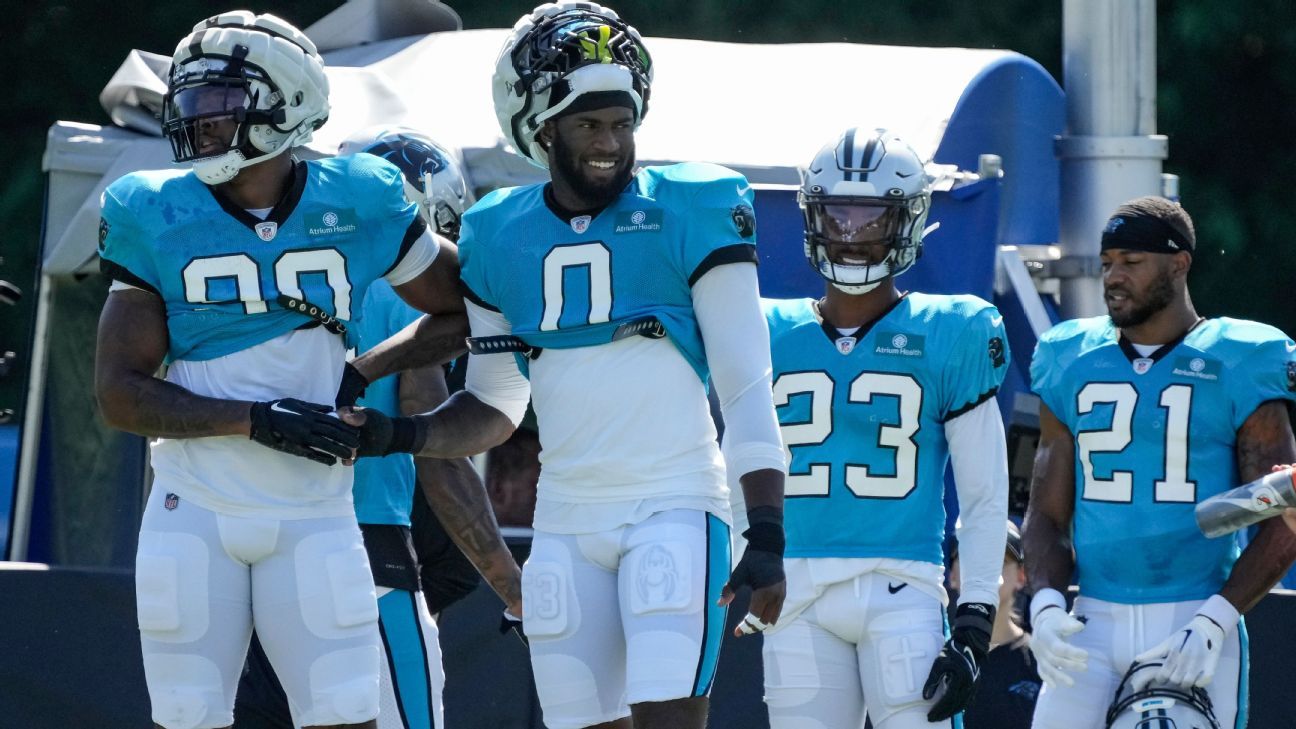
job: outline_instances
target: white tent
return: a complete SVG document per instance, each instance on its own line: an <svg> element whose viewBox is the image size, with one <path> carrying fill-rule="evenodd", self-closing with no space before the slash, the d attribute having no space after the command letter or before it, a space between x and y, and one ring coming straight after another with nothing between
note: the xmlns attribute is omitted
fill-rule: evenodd
<svg viewBox="0 0 1296 729"><path fill-rule="evenodd" d="M637 138L638 157L646 163L704 159L744 171L754 183L796 184L796 167L806 162L820 145L853 124L899 128L928 157L934 154L953 112L972 81L986 69L1017 54L1005 51L874 46L851 44L740 44L664 38L648 38L656 69L650 110ZM332 108L330 119L308 147L314 153L328 155L351 131L374 124L402 124L424 130L443 144L461 151L474 189L481 190L538 180L543 172L506 150L493 112L490 83L496 57L507 30L437 32L327 51ZM155 114L160 108L168 57L133 50L100 96L107 112L122 129L59 121L49 131L44 167L51 175L43 266L48 275L94 270L99 192L117 177L134 170L169 166L170 147L160 136Z"/></svg>

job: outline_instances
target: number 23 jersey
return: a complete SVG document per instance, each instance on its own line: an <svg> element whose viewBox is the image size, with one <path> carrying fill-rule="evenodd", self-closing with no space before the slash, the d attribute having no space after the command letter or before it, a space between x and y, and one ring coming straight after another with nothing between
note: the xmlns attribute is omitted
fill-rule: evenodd
<svg viewBox="0 0 1296 729"><path fill-rule="evenodd" d="M1238 430L1257 407L1269 400L1296 400L1296 346L1274 327L1249 321L1223 318L1205 320L1182 337L1144 358L1123 338L1107 316L1062 322L1043 334L1031 364L1032 388L1075 439L1075 493L1074 542L1080 591L1086 596L1129 605L1203 599L1220 590L1239 552L1235 536L1207 540L1196 527L1194 505L1239 483L1235 451Z"/></svg>
<svg viewBox="0 0 1296 729"><path fill-rule="evenodd" d="M943 423L995 396L1007 369L1006 338L998 310L978 297L908 294L854 337L844 337L823 322L812 299L764 301L771 337L774 397L789 465L785 491L785 519L788 557L888 558L941 564L945 521L943 497L948 450Z"/></svg>

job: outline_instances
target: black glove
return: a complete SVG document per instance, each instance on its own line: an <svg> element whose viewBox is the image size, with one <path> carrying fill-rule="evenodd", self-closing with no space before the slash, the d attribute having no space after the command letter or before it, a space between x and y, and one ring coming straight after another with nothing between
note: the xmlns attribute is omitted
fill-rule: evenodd
<svg viewBox="0 0 1296 729"><path fill-rule="evenodd" d="M340 458L352 458L352 452L359 444L358 430L330 415L332 407L288 398L265 402L254 403L250 412L251 423L250 438L270 448L309 459L327 465L332 465Z"/></svg>
<svg viewBox="0 0 1296 729"><path fill-rule="evenodd" d="M782 514L777 508L765 506L752 509L748 512L750 527L742 533L748 543L744 554L730 575L728 586L734 590L746 584L754 590L784 581L783 557L785 546L785 537L782 525Z"/></svg>
<svg viewBox="0 0 1296 729"><path fill-rule="evenodd" d="M963 710L973 697L976 681L989 650L990 637L996 611L994 606L982 603L965 603L957 608L951 634L935 660L923 689L923 699L935 700L927 716L930 722L942 721Z"/></svg>
<svg viewBox="0 0 1296 729"><path fill-rule="evenodd" d="M344 366L344 370L341 382L335 398L335 407L339 409L345 406L354 406L358 399L363 396L369 381L348 361Z"/></svg>
<svg viewBox="0 0 1296 729"><path fill-rule="evenodd" d="M396 453L414 453L421 444L421 439L417 438L418 430L415 419L411 417L399 417L393 418L374 408L357 408L356 412L363 413L366 418L364 424L359 427L358 445L355 457L380 457Z"/></svg>
<svg viewBox="0 0 1296 729"><path fill-rule="evenodd" d="M521 640L523 644L529 647L529 641L524 630L523 621L513 616L506 610L502 614L499 629L500 634L505 634L511 631Z"/></svg>

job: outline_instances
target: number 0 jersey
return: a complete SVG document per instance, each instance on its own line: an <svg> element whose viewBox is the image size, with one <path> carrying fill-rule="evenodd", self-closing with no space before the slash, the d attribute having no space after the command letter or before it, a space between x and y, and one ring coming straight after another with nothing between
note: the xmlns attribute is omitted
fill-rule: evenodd
<svg viewBox="0 0 1296 729"><path fill-rule="evenodd" d="M462 279L473 302L504 314L514 333L530 345L548 348L571 348L607 343L617 337L617 328L642 317L654 317L664 326L669 337L704 382L708 377L701 337L692 308L691 286L714 266L736 262L756 262L751 188L743 175L711 164L686 163L640 169L624 193L595 217L582 216L568 220L553 213L545 201L543 184L496 191L485 197L465 216L460 244Z"/></svg>
<svg viewBox="0 0 1296 729"><path fill-rule="evenodd" d="M850 336L843 336L822 320L812 299L764 301L771 339L775 401L789 463L785 492L785 521L788 557L888 558L942 564L944 476L949 453L943 423L994 396L1007 370L1008 354L1001 316L993 306L975 296L949 296L908 293L876 321Z"/></svg>
<svg viewBox="0 0 1296 729"><path fill-rule="evenodd" d="M1239 483L1235 453L1237 431L1258 406L1269 400L1296 400L1296 344L1270 325L1224 318L1204 320L1181 339L1143 358L1120 335L1108 316L1062 322L1044 334L1037 346L1031 368L1033 390L1075 437L1075 492L1074 541L1080 590L1086 596L1119 603L1140 604L1204 599L1220 590L1239 552L1235 536L1207 540L1196 527L1194 505Z"/></svg>
<svg viewBox="0 0 1296 729"><path fill-rule="evenodd" d="M300 329L312 318L280 306L279 295L303 298L345 323L358 319L368 285L399 266L403 275L409 273L409 259L431 260L426 250L413 254L423 230L414 205L405 201L401 175L395 166L369 154L296 164L291 189L264 221L230 203L186 170L134 172L112 183L103 194L99 249L102 269L114 279L154 293L165 303L169 340L167 380L205 397L258 401L289 397L331 404L340 379L347 344L323 327ZM339 465L332 468L267 448L242 436L154 440L151 463L159 485L215 511L285 517L345 515L351 511L351 469Z"/></svg>
<svg viewBox="0 0 1296 729"><path fill-rule="evenodd" d="M707 402L709 371L693 304L693 286L717 265L756 262L751 186L740 174L714 165L691 163L641 169L618 198L595 216L562 216L546 204L543 184L497 191L483 198L464 217L460 245L461 275L469 302L501 314L513 336L544 349L538 358L518 361L529 382L543 451L535 528L562 533L580 533L629 524L659 508L703 508L728 519L724 468ZM617 336L618 327L646 317L657 318L668 337Z"/></svg>

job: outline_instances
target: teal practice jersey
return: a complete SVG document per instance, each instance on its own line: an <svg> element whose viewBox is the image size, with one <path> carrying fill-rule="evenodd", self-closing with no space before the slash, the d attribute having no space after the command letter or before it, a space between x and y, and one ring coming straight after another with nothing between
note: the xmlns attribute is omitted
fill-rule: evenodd
<svg viewBox="0 0 1296 729"><path fill-rule="evenodd" d="M771 336L774 398L789 464L785 490L786 555L792 557L892 558L941 564L945 519L943 500L945 471L949 455L943 424L993 397L1004 378L1009 358L1001 316L993 306L974 296L907 294L875 322L846 337L822 321L811 299L763 301Z"/></svg>
<svg viewBox="0 0 1296 729"><path fill-rule="evenodd" d="M1121 337L1108 316L1066 321L1045 332L1037 346L1031 368L1033 390L1075 437L1075 495L1074 542L1080 591L1087 596L1128 605L1204 599L1220 590L1239 552L1235 536L1207 540L1196 527L1194 505L1203 500L1240 484L1235 455L1237 431L1258 406L1269 400L1296 400L1296 344L1270 325L1225 318L1204 320L1182 338L1143 358Z"/></svg>
<svg viewBox="0 0 1296 729"><path fill-rule="evenodd" d="M415 485L413 458L409 453L396 453L384 457L359 459L355 464L353 493L357 520L363 524L388 524L409 525ZM357 353L363 353L419 318L420 314L401 299L387 282L378 280L370 287L363 306L363 316L357 326L359 338ZM367 385L365 396L358 399L358 405L379 410L391 416L401 416L398 385L400 376L388 376Z"/></svg>
<svg viewBox="0 0 1296 729"><path fill-rule="evenodd" d="M168 360L210 360L263 343L312 321L308 316L282 307L278 296L303 299L347 324L358 319L368 285L392 269L424 230L416 217L416 205L405 201L402 177L397 167L371 154L296 163L292 187L264 221L234 205L188 171L166 170L130 173L111 184L103 194L99 244L102 270L114 279L157 293L165 302L170 340Z"/></svg>
<svg viewBox="0 0 1296 729"><path fill-rule="evenodd" d="M642 318L655 317L701 379L708 378L701 338L692 307L691 286L712 267L733 262L756 262L752 191L744 176L715 164L685 163L641 169L620 196L594 217L562 218L546 205L543 184L493 191L464 215L460 243L461 276L471 302L503 313L515 334L529 345L544 348L568 348L604 344L618 337L617 328Z"/></svg>

